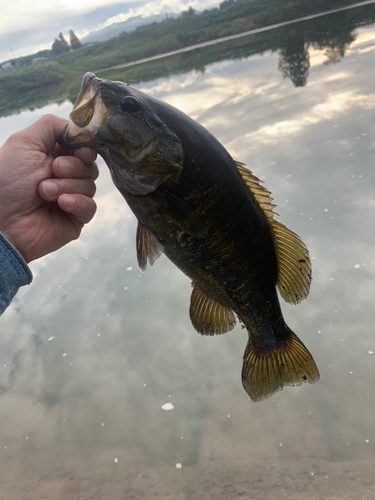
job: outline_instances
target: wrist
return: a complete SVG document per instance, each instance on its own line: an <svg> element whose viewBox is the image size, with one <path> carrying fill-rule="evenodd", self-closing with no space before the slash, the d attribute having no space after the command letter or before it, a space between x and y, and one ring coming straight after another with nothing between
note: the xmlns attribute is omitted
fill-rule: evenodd
<svg viewBox="0 0 375 500"><path fill-rule="evenodd" d="M21 250L17 244L16 240L13 236L10 231L3 227L0 222L0 232L5 239L11 244L13 248L17 250L17 251L22 257L25 261L26 263L27 261Z"/></svg>

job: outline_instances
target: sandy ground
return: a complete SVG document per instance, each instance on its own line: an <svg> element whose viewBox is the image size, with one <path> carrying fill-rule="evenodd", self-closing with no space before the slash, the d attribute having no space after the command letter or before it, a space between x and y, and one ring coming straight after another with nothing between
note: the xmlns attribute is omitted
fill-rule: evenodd
<svg viewBox="0 0 375 500"><path fill-rule="evenodd" d="M119 467L116 473L98 473L86 476L81 474L67 473L37 477L27 474L2 477L1 484L0 498L4 500L66 500L123 500L160 499L181 500L190 499L203 500L216 499L271 500L277 499L304 500L340 500L344 499L359 500L375 499L374 463L366 462L327 463L326 461L307 461L292 462L276 467L262 460L256 463L238 464L209 462L196 464L197 466L180 469L162 468L152 468L130 472Z"/></svg>
<svg viewBox="0 0 375 500"><path fill-rule="evenodd" d="M11 465L0 473L0 500L139 500L143 499L194 500L228 499L255 500L346 500L366 500L375 499L375 465L372 448L351 449L352 460L341 455L341 461L333 461L332 457L340 456L325 435L319 411L313 411L317 403L311 400L311 393L306 392L306 413L311 412L310 421L297 419L292 423L294 392L285 393L285 409L265 414L263 418L249 419L249 404L244 400L243 404L231 405L231 394L225 386L218 385L214 390L200 446L197 462L191 466L183 464L177 469L175 463L161 467L150 466L150 462L126 454L126 450L110 450L125 458L103 469L89 460L87 466L75 464L62 470L58 467L43 474L42 465L30 460L23 466L19 464L17 472ZM218 418L216 410L224 405L232 408L231 414ZM237 394L232 394L233 400L238 402ZM279 443L282 434L284 442Z"/></svg>

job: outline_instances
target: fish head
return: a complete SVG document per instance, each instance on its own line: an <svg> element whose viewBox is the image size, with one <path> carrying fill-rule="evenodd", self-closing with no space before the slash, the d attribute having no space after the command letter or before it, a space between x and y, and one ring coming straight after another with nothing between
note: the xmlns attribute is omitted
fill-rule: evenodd
<svg viewBox="0 0 375 500"><path fill-rule="evenodd" d="M153 104L154 99L125 83L97 78L93 73L86 73L83 79L82 86L71 113L69 121L62 133L58 142L69 148L87 146L93 148L103 157L109 168L114 182L118 189L133 195L145 195L156 190L159 186L167 187L178 182L183 167L184 155L181 141L165 122Z"/></svg>

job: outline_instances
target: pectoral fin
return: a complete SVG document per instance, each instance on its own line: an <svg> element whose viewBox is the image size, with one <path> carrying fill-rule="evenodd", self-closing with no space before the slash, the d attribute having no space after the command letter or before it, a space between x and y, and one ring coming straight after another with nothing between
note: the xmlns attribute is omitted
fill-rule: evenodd
<svg viewBox="0 0 375 500"><path fill-rule="evenodd" d="M236 323L236 319L233 311L222 306L212 299L204 295L200 289L193 283L193 288L190 305L190 318L193 326L197 331L203 335L212 335L225 333L233 329Z"/></svg>
<svg viewBox="0 0 375 500"><path fill-rule="evenodd" d="M207 237L207 229L204 223L196 212L184 201L165 190L166 209L167 215L184 231L190 235L201 239Z"/></svg>
<svg viewBox="0 0 375 500"><path fill-rule="evenodd" d="M291 231L278 221L274 220L274 215L278 215L273 212L275 205L271 203L272 199L271 194L265 187L261 185L261 182L250 170L246 169L242 163L237 162L237 168L243 179L263 212L265 216L272 235L277 258L278 268L278 278L276 284L282 297L289 303L297 304L307 297L310 288L311 276L311 262L309 257L309 253L305 245L298 235Z"/></svg>
<svg viewBox="0 0 375 500"><path fill-rule="evenodd" d="M142 272L144 272L147 266L148 261L152 266L163 252L164 248L156 239L152 232L145 226L142 223L138 222L136 238L137 258L139 267Z"/></svg>

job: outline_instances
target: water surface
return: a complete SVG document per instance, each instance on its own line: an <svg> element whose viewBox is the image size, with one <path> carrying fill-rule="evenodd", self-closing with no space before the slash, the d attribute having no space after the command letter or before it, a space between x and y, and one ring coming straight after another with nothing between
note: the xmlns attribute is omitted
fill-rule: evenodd
<svg viewBox="0 0 375 500"><path fill-rule="evenodd" d="M247 164L272 192L281 221L300 235L309 248L313 265L313 281L309 297L299 306L282 305L285 320L310 349L321 372L321 380L313 386L286 389L261 403L252 403L242 388L240 374L247 333L239 327L224 336L203 338L194 331L188 317L191 282L163 256L142 275L137 268L135 245L136 220L115 188L102 161L97 195L98 213L78 241L31 264L35 282L21 290L0 321L0 498L13 499L160 499L293 499L332 498L370 499L375 496L374 364L375 358L374 312L375 280L374 250L375 204L374 48L375 27L372 23L348 31L340 43L323 46L294 36L295 46L207 64L203 73L196 70L137 84L137 88L177 106L209 129L227 148L234 158ZM70 101L0 119L0 141L48 111L67 118L71 108Z"/></svg>

